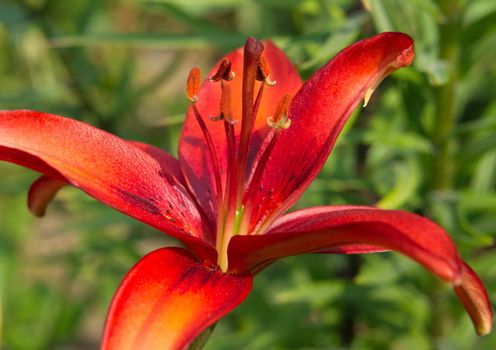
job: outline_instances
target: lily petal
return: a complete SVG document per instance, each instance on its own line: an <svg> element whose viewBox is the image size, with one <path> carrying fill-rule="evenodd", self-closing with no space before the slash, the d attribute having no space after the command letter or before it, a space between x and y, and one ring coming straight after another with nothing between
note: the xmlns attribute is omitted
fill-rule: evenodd
<svg viewBox="0 0 496 350"><path fill-rule="evenodd" d="M180 248L162 248L147 255L130 270L115 295L107 318L102 349L107 350L145 349L149 350L184 349L204 330L229 312L244 300L251 289L253 278L249 275L229 275L202 265L185 250Z"/></svg>
<svg viewBox="0 0 496 350"><path fill-rule="evenodd" d="M171 235L182 241L205 259L215 259L215 252L212 246L202 240L204 228L197 208L184 187L175 178L163 164L139 148L115 136L81 122L59 116L33 111L0 111L0 159L19 164L44 174L51 178L70 183L110 206Z"/></svg>
<svg viewBox="0 0 496 350"><path fill-rule="evenodd" d="M232 270L249 269L255 272L276 260L283 257L305 253L320 252L341 247L363 244L398 251L417 261L440 277L455 284L459 282L462 275L462 268L456 248L446 232L440 227L427 219L414 214L402 211L392 211L373 208L344 206L346 207L321 207L300 210L283 216L265 235L249 236L236 236L232 238L229 248L229 256Z"/></svg>
<svg viewBox="0 0 496 350"><path fill-rule="evenodd" d="M191 187L202 207L206 209L211 218L215 217L216 188L207 147L202 133L197 123L193 112L190 107L187 114L179 144L179 157L183 171ZM294 95L302 83L297 72L284 53L269 41L265 41L263 54L271 70L270 77L278 82L273 86L266 86L255 124L252 140L254 150L257 144L261 144L264 136L267 131L266 118L273 115L280 99L286 94ZM205 120L208 129L213 139L220 165L220 172L224 177L227 167L227 143L223 123L207 120L211 116L219 116L220 99L221 93L220 84L211 82L205 79L198 94L198 101L196 105ZM233 119L240 121L242 101L243 50L242 48L225 55L231 61L232 69L236 76L229 84L231 84L232 98L231 106ZM208 73L207 78L213 76L220 62ZM241 124L239 121L235 126L235 132L239 134ZM225 187L225 176L221 181Z"/></svg>
<svg viewBox="0 0 496 350"><path fill-rule="evenodd" d="M478 335L484 335L491 332L493 321L493 309L487 293L482 282L474 271L465 263L463 263L463 272L462 281L460 285L454 287L455 292L467 311L471 318L475 329Z"/></svg>
<svg viewBox="0 0 496 350"><path fill-rule="evenodd" d="M66 182L61 180L48 177L48 176L43 175L37 179L31 186L28 193L28 207L32 214L36 216L41 217L45 215L46 209L48 205L53 199L58 191L65 185L67 184Z"/></svg>
<svg viewBox="0 0 496 350"><path fill-rule="evenodd" d="M142 142L131 140L126 141L139 148L143 151L147 153L152 157L160 164L161 168L167 171L180 183L184 186L186 186L186 184L179 161L171 155L159 148Z"/></svg>
<svg viewBox="0 0 496 350"><path fill-rule="evenodd" d="M384 77L399 68L410 64L414 56L412 39L407 34L390 32L381 34L358 42L344 49L306 81L293 99L289 111L289 117L292 121L291 126L281 134L273 150L262 177L260 189L254 199L259 209L251 215L251 230L263 220L262 227L256 230L262 233L270 223L293 205L312 181L324 164L343 126L352 112L369 90L375 88Z"/></svg>
<svg viewBox="0 0 496 350"><path fill-rule="evenodd" d="M41 175L31 186L28 193L28 207L33 214L34 215L40 217L44 216L48 205L53 199L58 191L65 185L68 184L64 181L48 177L49 176ZM184 180L178 160L172 156L158 148L147 144L135 141L128 141L149 154L159 162L164 169L168 169L171 173L180 183L185 184Z"/></svg>
<svg viewBox="0 0 496 350"><path fill-rule="evenodd" d="M351 244L349 245L344 245L321 251L318 253L333 254L344 254L348 255L357 254L365 254L385 252L391 251L392 250L381 247L371 245L361 244Z"/></svg>

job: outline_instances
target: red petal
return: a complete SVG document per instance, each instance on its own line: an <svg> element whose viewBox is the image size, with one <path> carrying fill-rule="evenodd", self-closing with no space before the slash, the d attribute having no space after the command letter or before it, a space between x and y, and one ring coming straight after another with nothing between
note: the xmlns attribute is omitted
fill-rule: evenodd
<svg viewBox="0 0 496 350"><path fill-rule="evenodd" d="M67 184L66 182L43 175L34 182L31 186L28 195L28 206L30 210L34 215L39 217L44 216L47 206L53 199L56 194L63 186ZM184 180L178 160L167 153L156 147L143 143L135 141L128 141L149 154L159 162L163 168L168 169L170 172L180 183L185 184Z"/></svg>
<svg viewBox="0 0 496 350"><path fill-rule="evenodd" d="M493 313L492 306L487 293L483 284L475 272L465 263L463 263L463 272L462 281L460 285L454 287L455 292L467 311L471 318L475 329L478 335L484 335L489 333L492 329L493 317Z"/></svg>
<svg viewBox="0 0 496 350"><path fill-rule="evenodd" d="M139 148L147 153L152 157L159 162L161 167L168 170L168 171L177 181L186 186L186 183L184 179L179 161L171 155L167 153L161 149L157 147L144 143L138 141L128 140L128 142Z"/></svg>
<svg viewBox="0 0 496 350"><path fill-rule="evenodd" d="M151 349L183 349L204 330L228 313L244 300L251 289L252 279L251 275L229 275L206 267L195 260L186 250L178 248L163 248L150 253L134 266L125 278L114 297L106 323L102 350Z"/></svg>
<svg viewBox="0 0 496 350"><path fill-rule="evenodd" d="M122 212L176 237L195 249L198 254L214 261L215 253L212 247L201 240L204 229L197 209L184 188L171 174L166 166L135 146L115 136L86 124L67 118L34 111L0 111L0 159L16 163L43 173L52 178L67 182L83 190L97 199Z"/></svg>
<svg viewBox="0 0 496 350"><path fill-rule="evenodd" d="M36 180L31 186L29 190L28 197L28 207L31 212L36 216L40 217L44 216L47 206L52 200L56 194L63 186L67 184L66 182L58 179L54 179L47 176L43 175Z"/></svg>
<svg viewBox="0 0 496 350"><path fill-rule="evenodd" d="M196 121L191 108L187 114L182 133L179 146L179 152L181 164L186 177L203 208L207 210L212 218L215 214L215 204L216 188L207 147L202 133ZM260 143L266 131L266 118L273 115L280 99L286 94L294 95L301 85L301 80L298 74L283 52L270 42L264 42L265 48L263 54L266 59L271 70L270 77L278 83L274 86L264 88L264 96L257 115L253 143ZM227 143L223 123L208 120L209 116L218 116L220 101L220 84L205 80L199 92L197 106L205 121L214 141L216 147L222 174L226 175L227 157ZM232 87L232 112L234 120L241 120L241 97L243 53L243 49L238 49L226 55L231 61L236 77L230 83ZM206 78L213 76L219 63L208 74ZM237 123L235 129L238 136L241 123Z"/></svg>
<svg viewBox="0 0 496 350"><path fill-rule="evenodd" d="M400 33L382 33L371 38L360 41L343 50L317 72L306 82L293 99L289 113L292 124L288 129L282 132L264 172L259 191L254 201L259 209L252 217L252 227L264 219L269 223L293 205L323 166L344 124L353 110L363 98L368 88L373 88L388 74L400 67L410 64L413 58L413 41L408 35Z"/></svg>
<svg viewBox="0 0 496 350"><path fill-rule="evenodd" d="M332 248L321 251L318 253L333 254L365 254L374 253L387 252L391 250L386 248L371 245L361 244L352 244L350 245L344 245L337 247Z"/></svg>
<svg viewBox="0 0 496 350"><path fill-rule="evenodd" d="M275 223L267 234L255 236L236 236L232 238L229 249L230 269L234 270L247 270L256 271L273 261L282 257L311 252L320 252L338 247L361 244L370 245L398 251L419 262L443 279L456 283L461 276L461 268L458 254L452 241L443 229L425 218L404 211L390 211L372 208L348 206L344 207L324 207L305 209L288 214Z"/></svg>

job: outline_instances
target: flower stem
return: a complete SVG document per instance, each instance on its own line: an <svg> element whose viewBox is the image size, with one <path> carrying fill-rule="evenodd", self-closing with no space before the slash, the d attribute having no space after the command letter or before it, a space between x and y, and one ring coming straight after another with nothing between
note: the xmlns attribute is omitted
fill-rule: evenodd
<svg viewBox="0 0 496 350"><path fill-rule="evenodd" d="M461 25L462 10L459 0L441 0L440 5L443 12L442 22L439 26L440 34L440 58L445 61L450 65L449 75L445 84L436 88L436 118L434 130L434 140L436 151L433 157L433 173L431 189L435 191L446 190L451 189L454 170L454 147L453 130L455 126L456 118L455 104L456 98L457 70L460 53L459 36Z"/></svg>
<svg viewBox="0 0 496 350"><path fill-rule="evenodd" d="M455 107L456 95L456 88L460 55L460 45L459 41L463 11L463 7L460 0L440 0L439 5L442 12L442 18L439 27L439 49L440 58L449 64L449 71L446 83L435 89L436 116L433 139L435 150L432 159L433 172L430 190L434 192L450 190L453 186L453 177L455 170L454 147L456 143L453 133L456 123L456 111ZM431 312L431 320L429 331L434 343L445 334L445 310L439 301L440 295L445 292L444 286L439 282L434 282L429 294L432 307ZM432 201L430 205L432 210Z"/></svg>

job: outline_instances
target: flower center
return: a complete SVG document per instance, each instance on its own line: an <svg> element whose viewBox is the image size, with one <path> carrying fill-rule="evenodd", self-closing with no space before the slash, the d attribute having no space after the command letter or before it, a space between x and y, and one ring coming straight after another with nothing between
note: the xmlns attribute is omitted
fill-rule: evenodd
<svg viewBox="0 0 496 350"><path fill-rule="evenodd" d="M264 48L262 43L250 37L244 47L243 75L242 76L241 127L238 136L234 127L239 121L233 119L231 107L232 98L231 81L235 78L235 74L231 69L231 62L227 57L222 60L215 74L209 78L210 83L220 83L221 93L219 115L210 117L210 121L223 122L227 148L227 168L225 185L223 187L218 158L215 146L206 124L196 105L199 90L200 72L198 68L192 68L186 86L186 95L192 103L192 109L202 132L208 149L209 159L214 170L215 185L217 190L216 247L218 254L218 264L223 271L228 271L228 261L227 250L230 239L235 235L258 234L251 227L251 219L254 214L254 200L256 193L261 186L263 171L266 166L281 131L288 128L291 123L287 116L291 99L290 95L284 95L279 103L273 116L267 118L268 131L253 162L253 168L248 169L248 157L252 144L251 139L255 123L264 92L265 86L273 86L277 82L270 80L270 68L262 53Z"/></svg>

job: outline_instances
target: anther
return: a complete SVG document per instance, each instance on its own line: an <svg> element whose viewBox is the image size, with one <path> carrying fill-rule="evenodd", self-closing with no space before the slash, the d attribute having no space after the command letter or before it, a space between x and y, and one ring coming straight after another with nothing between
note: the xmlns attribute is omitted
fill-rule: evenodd
<svg viewBox="0 0 496 350"><path fill-rule="evenodd" d="M192 68L188 76L186 83L186 95L189 101L193 102L191 103L196 103L198 99L198 93L200 89L201 79L201 72L199 68L195 67L193 68Z"/></svg>
<svg viewBox="0 0 496 350"><path fill-rule="evenodd" d="M263 56L261 56L258 61L256 80L261 81L270 86L274 86L276 83L276 81L272 81L270 78L270 69L268 64L266 60Z"/></svg>
<svg viewBox="0 0 496 350"><path fill-rule="evenodd" d="M234 80L235 74L231 69L231 63L229 59L228 58L224 58L219 65L219 66L216 72L213 76L209 77L209 81L213 82L217 82L221 80L228 81Z"/></svg>
<svg viewBox="0 0 496 350"><path fill-rule="evenodd" d="M219 121L223 120L233 125L235 125L238 121L233 119L232 116L231 102L232 98L231 87L230 83L221 81L221 95L220 108L220 112L219 116L210 116L209 119L213 121Z"/></svg>
<svg viewBox="0 0 496 350"><path fill-rule="evenodd" d="M221 87L222 91L221 95L220 112L222 118L226 121L234 125L238 122L234 120L233 120L232 116L231 103L232 96L231 89L231 85L228 83L222 83Z"/></svg>
<svg viewBox="0 0 496 350"><path fill-rule="evenodd" d="M269 127L276 129L287 129L291 125L291 121L288 117L288 112L291 101L291 97L289 94L285 94L281 99L278 105L275 113L273 117L267 118L267 123Z"/></svg>

